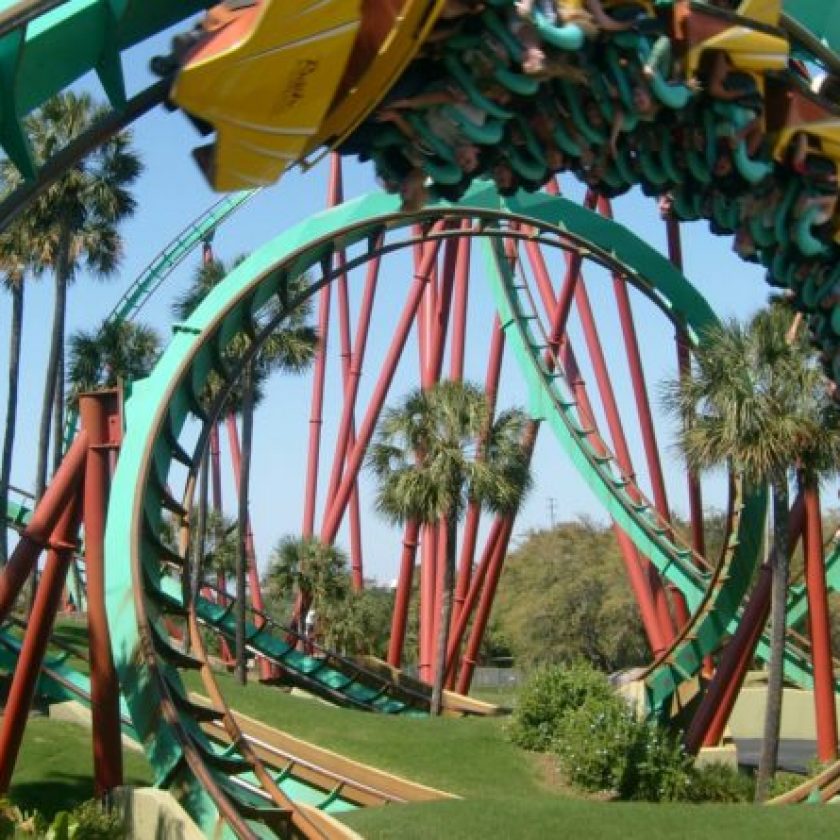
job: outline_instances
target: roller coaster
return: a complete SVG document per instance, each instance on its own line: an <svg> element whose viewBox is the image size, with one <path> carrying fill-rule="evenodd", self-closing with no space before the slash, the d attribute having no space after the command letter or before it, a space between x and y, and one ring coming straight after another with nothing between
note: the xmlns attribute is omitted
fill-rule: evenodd
<svg viewBox="0 0 840 840"><path fill-rule="evenodd" d="M0 218L7 224L75 158L161 102L182 110L209 141L193 154L211 187L232 192L162 249L112 312L113 321L132 318L174 269L258 190L333 153L328 209L280 233L232 270L176 332L150 377L133 385L125 404L114 394L85 396L67 422L64 460L39 505L22 493L6 516L21 538L0 577L0 661L14 676L0 732L0 786L7 788L38 676L58 696L79 696L93 711L95 736L102 744L96 783L104 791L119 783L118 733L127 728L144 746L158 785L172 790L207 837L343 836L329 814L372 797L307 782L260 750L222 696L208 663L201 626L233 639L232 602L207 583L196 595L189 582L191 514L205 451L217 452L225 396L270 334L297 305L318 301L320 337L325 344L336 292L343 392L319 530L316 525L326 353L320 353L314 375L303 532L333 543L342 527L350 534L354 581L363 581L359 474L380 413L415 326L423 387L440 380L448 348L451 379L464 377L467 321L478 283L485 283L493 303L486 375L487 393L497 393L504 347L511 350L528 398L530 446L545 426L611 518L654 658L642 675L647 714L664 719L688 715L689 748L718 743L748 666L769 654L763 632L770 601L769 574L761 565L766 493L730 474L726 543L717 559L706 556L700 479L689 474L690 533L673 521L631 302L677 335L674 362L683 373L716 315L680 270L679 222L706 220L714 234L733 235L736 254L765 268L767 283L784 290L805 317L829 378L840 384L837 185L840 160L840 4L810 0L676 0L533 2L449 0L259 0L221 3L153 0L28 0L0 3L0 145L21 174L23 184L0 203ZM334 703L387 715L427 715L444 554L437 528L409 523L404 536L388 663L353 660L311 646L264 612L253 567L246 644L261 666ZM447 710L454 714L490 712L467 696L514 523L511 515L496 517L478 554L479 510L469 509L464 528L449 651ZM834 544L815 575L789 593L785 679L815 691L820 742L836 761L835 680L824 621L826 590L840 587L840 546ZM47 162L34 160L24 117L93 70L113 109L98 126ZM89 682L50 647L50 632L81 524L91 645ZM645 470L635 467L596 317L583 269L612 287L644 454ZM405 303L390 331L378 378L359 417L359 385L381 270L406 254L414 261ZM612 218L610 200L636 187L658 201L668 232L668 258ZM138 92L127 91L122 55L135 45L176 27L170 50L151 61L159 81ZM419 541L419 681L399 672ZM339 163L350 156L371 165L385 191L343 202ZM11 619L11 608L45 547L48 558L26 632ZM785 799L799 802L816 789L825 801L840 789L840 763ZM588 188L582 205L559 194L558 178L569 173ZM189 696L179 672L199 671L209 700ZM181 530L178 550L160 540L161 524L173 516ZM233 362L227 348L244 329L250 341L246 356ZM576 354L569 320L575 310L589 362ZM200 397L211 374L224 385L209 409ZM362 285L355 336L350 324L350 287ZM121 452L107 497L108 474L108 449ZM798 502L800 533L808 518Z"/></svg>

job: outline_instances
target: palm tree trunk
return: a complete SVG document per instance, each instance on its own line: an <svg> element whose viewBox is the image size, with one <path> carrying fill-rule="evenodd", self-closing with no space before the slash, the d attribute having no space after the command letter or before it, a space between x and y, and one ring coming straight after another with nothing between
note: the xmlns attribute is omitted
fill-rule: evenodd
<svg viewBox="0 0 840 840"><path fill-rule="evenodd" d="M433 716L441 714L443 689L447 667L446 658L451 620L457 549L457 518L453 510L446 517L447 538L443 588L441 604L441 616L439 630L436 663L430 711Z"/></svg>
<svg viewBox="0 0 840 840"><path fill-rule="evenodd" d="M240 472L238 515L238 530L239 540L236 567L236 621L235 678L243 686L247 681L245 637L248 556L247 552L248 502L248 492L253 431L254 387L254 375L253 364L249 362L244 375L242 414L242 460Z"/></svg>
<svg viewBox="0 0 840 840"><path fill-rule="evenodd" d="M39 432L35 486L36 501L40 501L46 487L53 406L56 390L56 382L64 339L67 287L69 276L69 258L70 232L66 228L62 233L62 239L56 265L55 278L55 294L52 329L42 404Z"/></svg>
<svg viewBox="0 0 840 840"><path fill-rule="evenodd" d="M755 801L762 802L768 798L771 781L775 774L777 765L783 690L784 652L786 629L786 606L789 570L789 512L787 476L784 470L772 479L774 531L773 548L771 554L772 580L771 611L771 637L764 733L756 780Z"/></svg>
<svg viewBox="0 0 840 840"><path fill-rule="evenodd" d="M63 338L59 348L59 356L57 361L52 422L53 434L52 475L56 472L62 460L64 447L64 429L65 370L64 343Z"/></svg>
<svg viewBox="0 0 840 840"><path fill-rule="evenodd" d="M8 536L5 524L8 510L8 499L16 423L22 330L24 307L24 280L21 278L11 283L12 305L12 314L9 349L8 387L2 462L0 469L0 565L5 565L8 557Z"/></svg>

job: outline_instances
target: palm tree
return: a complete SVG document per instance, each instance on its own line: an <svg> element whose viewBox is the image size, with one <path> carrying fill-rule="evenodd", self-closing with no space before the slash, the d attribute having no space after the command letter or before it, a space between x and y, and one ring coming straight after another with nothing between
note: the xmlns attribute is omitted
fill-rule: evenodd
<svg viewBox="0 0 840 840"><path fill-rule="evenodd" d="M239 556L236 577L237 620L236 635L236 677L243 685L246 681L245 620L245 603L247 580L248 495L252 449L253 411L263 397L262 387L272 372L301 373L311 365L318 343L317 332L308 323L311 313L311 304L305 303L286 313L282 325L270 333L257 355L246 364L239 380L227 396L222 412L229 415L242 414L242 454L238 494ZM189 288L173 304L173 314L180 320L186 320L207 295L230 271L220 260L210 259L199 268ZM231 341L226 350L227 361L234 363L246 356L252 340L244 329ZM226 383L216 374L211 372L203 397L208 404L214 400ZM302 276L289 282L288 297L296 297L308 285L308 278ZM269 320L281 314L281 303L274 299L264 317ZM238 265L245 257L239 257L233 265Z"/></svg>
<svg viewBox="0 0 840 840"><path fill-rule="evenodd" d="M55 285L54 310L40 424L35 485L38 499L46 486L51 424L55 432L54 463L61 459L61 436L63 432L64 390L64 337L67 289L83 266L94 278L107 279L113 276L122 257L123 245L118 229L119 224L134 213L136 203L129 190L142 172L142 163L132 147L132 135L125 131L117 134L63 173L33 204L27 213L33 233L31 248L37 271L51 270ZM89 95L65 92L48 101L26 124L36 161L45 161L97 122L104 110L95 104ZM0 176L6 189L14 189L21 181L20 176L7 161Z"/></svg>
<svg viewBox="0 0 840 840"><path fill-rule="evenodd" d="M300 594L300 606L292 614L291 629L298 633L302 630L306 614L314 607L319 613L347 597L348 590L347 557L345 552L336 546L325 543L316 537L287 536L282 538L272 551L269 569L266 578L271 596L277 600L296 592Z"/></svg>
<svg viewBox="0 0 840 840"><path fill-rule="evenodd" d="M426 391L418 390L411 393L397 406L386 410L379 422L376 438L368 453L368 465L379 482L376 501L378 510L395 524L413 520L430 524L444 521L446 528L446 559L437 660L431 705L433 715L440 712L451 614L457 544L457 525L469 501L474 501L493 513L513 513L531 484L527 452L522 440L527 418L522 411L512 409L501 413L492 421L487 397L476 385L444 380Z"/></svg>
<svg viewBox="0 0 840 840"><path fill-rule="evenodd" d="M8 499L16 425L25 286L27 273L31 270L30 233L27 217L13 224L0 234L0 267L2 287L11 293L12 301L12 314L9 338L9 358L7 400L2 459L0 463L0 568L6 563L8 556L7 530L5 525L8 508Z"/></svg>
<svg viewBox="0 0 840 840"><path fill-rule="evenodd" d="M820 471L836 470L840 457L840 413L827 394L826 383L804 336L791 331L791 313L783 306L775 305L757 313L745 327L735 320L710 328L695 355L695 369L692 376L666 383L663 400L670 412L683 420L677 442L690 468L703 471L730 462L753 484L769 484L772 491L773 520L771 620L771 642L764 738L757 777L756 799L763 802L776 769L782 698L786 605L790 554L788 473L792 467L807 465L809 480L814 481Z"/></svg>
<svg viewBox="0 0 840 840"><path fill-rule="evenodd" d="M157 332L150 326L129 321L105 321L98 330L78 330L71 335L68 341L68 361L67 384L69 388L69 397L73 398L85 391L114 387L121 381L134 381L148 376L160 355L161 341Z"/></svg>

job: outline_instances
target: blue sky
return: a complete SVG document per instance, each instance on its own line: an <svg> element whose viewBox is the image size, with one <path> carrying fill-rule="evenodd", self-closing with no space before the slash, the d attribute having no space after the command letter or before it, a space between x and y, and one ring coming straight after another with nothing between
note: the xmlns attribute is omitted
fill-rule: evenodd
<svg viewBox="0 0 840 840"><path fill-rule="evenodd" d="M123 227L126 249L119 275L106 286L81 275L69 295L68 332L97 325L144 266L184 227L216 200L191 161L189 150L202 141L182 115L158 109L134 127L135 141L147 167L137 190L138 214ZM300 528L310 387L309 377L276 381L257 417L252 498L252 514L260 564L264 564L273 542ZM226 260L247 252L326 205L327 172L322 165L305 174L291 173L277 186L261 194L218 232L215 245L218 255ZM764 303L768 292L761 268L743 263L731 253L729 240L710 235L704 222L682 226L686 273L721 316L746 316ZM35 445L52 304L51 281L47 278L28 288L18 440L12 482L27 488L32 484ZM548 524L548 499L553 499L558 520L581 514L604 518L599 506L545 428L541 435L535 458L536 486L521 514L516 535ZM644 471L612 293L604 272L588 271L588 286L639 472ZM398 258L387 263L378 294L360 403L364 406L406 290L407 263ZM675 372L672 330L651 306L637 297L634 304L647 377L654 403L657 383ZM399 538L372 513L370 481L363 477L363 521L366 573L386 582L394 577L399 556ZM468 338L468 377L483 381L487 338L493 313L489 292L479 270L471 275L471 311ZM665 249L665 234L653 201L635 192L614 202L615 218L660 250ZM173 294L185 286L199 259L197 254L181 267L140 316L166 336L171 329L169 307ZM340 379L336 327L330 337L324 450L328 455L340 406ZM132 90L151 80L146 68L150 56L165 49L168 38L162 36L136 49L126 64ZM662 425L660 435L673 508L685 511L683 479L669 448L667 429ZM417 383L416 341L412 335L391 393L396 397ZM508 355L504 364L501 403L522 404L525 398L518 371ZM345 169L345 190L348 198L375 188L369 169L349 164ZM5 405L8 346L0 340L0 405ZM714 506L723 506L722 480L713 477L707 484L707 497ZM0 298L0 337L6 338L10 314L9 298ZM234 511L231 480L226 478L226 507ZM568 194L580 195L580 187L564 182ZM355 280L354 310L357 306L362 284ZM576 325L571 332L584 356ZM347 545L345 532L338 539Z"/></svg>

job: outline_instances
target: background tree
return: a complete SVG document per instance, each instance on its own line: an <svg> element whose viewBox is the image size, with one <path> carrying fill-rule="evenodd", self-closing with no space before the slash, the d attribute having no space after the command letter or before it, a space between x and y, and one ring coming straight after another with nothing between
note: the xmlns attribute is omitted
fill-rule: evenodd
<svg viewBox="0 0 840 840"><path fill-rule="evenodd" d="M68 356L67 375L68 397L72 399L84 391L114 387L121 381L135 381L149 375L161 352L161 338L151 326L131 321L105 321L100 328L92 330L79 330L70 335L68 342Z"/></svg>
<svg viewBox="0 0 840 840"><path fill-rule="evenodd" d="M366 585L364 589L357 591L350 588L343 597L322 605L319 615L318 629L326 648L349 656L370 655L385 659L387 652L392 611L394 604L394 592L385 588Z"/></svg>
<svg viewBox="0 0 840 840"><path fill-rule="evenodd" d="M293 611L290 623L291 629L298 633L302 632L307 613L313 608L319 616L330 610L331 606L346 599L349 587L347 554L336 546L325 543L316 537L287 536L282 538L272 551L266 580L272 599L280 600L295 592L300 594L300 608Z"/></svg>
<svg viewBox="0 0 840 840"><path fill-rule="evenodd" d="M611 527L582 517L576 521L560 523L554 529L532 532L506 559L492 616L510 646L516 665L528 670L544 664L567 664L584 659L600 670L607 672L645 663L649 655L637 607L627 583L619 550Z"/></svg>
<svg viewBox="0 0 840 840"><path fill-rule="evenodd" d="M501 413L492 423L488 402L482 390L475 385L443 380L426 391L413 391L395 407L384 411L368 455L368 464L379 483L376 499L377 509L392 522L400 524L412 519L424 523L444 522L447 531L441 620L431 706L433 715L440 713L452 605L457 545L457 524L471 499L493 513L514 512L531 483L526 453L521 441L526 419L521 411L512 409Z"/></svg>
<svg viewBox="0 0 840 840"><path fill-rule="evenodd" d="M745 327L734 319L709 329L695 354L692 376L665 385L665 407L682 420L677 442L691 468L701 470L719 466L731 461L750 483L771 485L773 505L773 543L769 558L772 569L771 640L765 730L756 783L756 800L765 800L777 762L782 697L786 599L789 575L789 470L808 461L815 470L837 464L840 453L840 417L826 390L827 384L803 335L791 331L792 314L783 306L775 305L758 313Z"/></svg>
<svg viewBox="0 0 840 840"><path fill-rule="evenodd" d="M287 312L280 326L271 333L256 355L246 363L240 377L228 394L221 413L242 416L241 459L238 498L239 559L236 574L236 678L243 685L246 681L245 624L246 619L247 571L248 497L252 448L254 409L262 399L264 383L272 373L279 371L295 374L305 371L312 363L318 343L317 331L310 325L311 304L307 302ZM186 320L210 292L230 271L221 260L212 259L204 263L196 273L190 286L173 304L173 314L180 320ZM229 344L225 352L227 362L235 365L247 356L252 340L246 330L242 330ZM215 373L211 373L202 398L209 405L227 384ZM308 284L308 278L304 275L289 282L288 298L295 299ZM266 322L281 314L280 301L275 298L261 315ZM239 257L231 267L238 265L245 257ZM201 503L206 510L206 500Z"/></svg>
<svg viewBox="0 0 840 840"><path fill-rule="evenodd" d="M32 235L30 243L35 271L51 271L55 286L54 308L40 423L35 482L36 498L43 494L47 478L51 425L55 434L54 463L60 461L64 405L64 342L67 289L83 267L95 279L108 279L115 274L124 250L118 225L134 213L136 203L129 190L143 170L140 159L132 147L132 135L125 131L117 134L63 173L34 203L28 212ZM47 160L98 121L105 110L96 105L89 95L66 92L50 100L25 123L36 161ZM6 187L13 190L20 182L20 177L7 170Z"/></svg>

